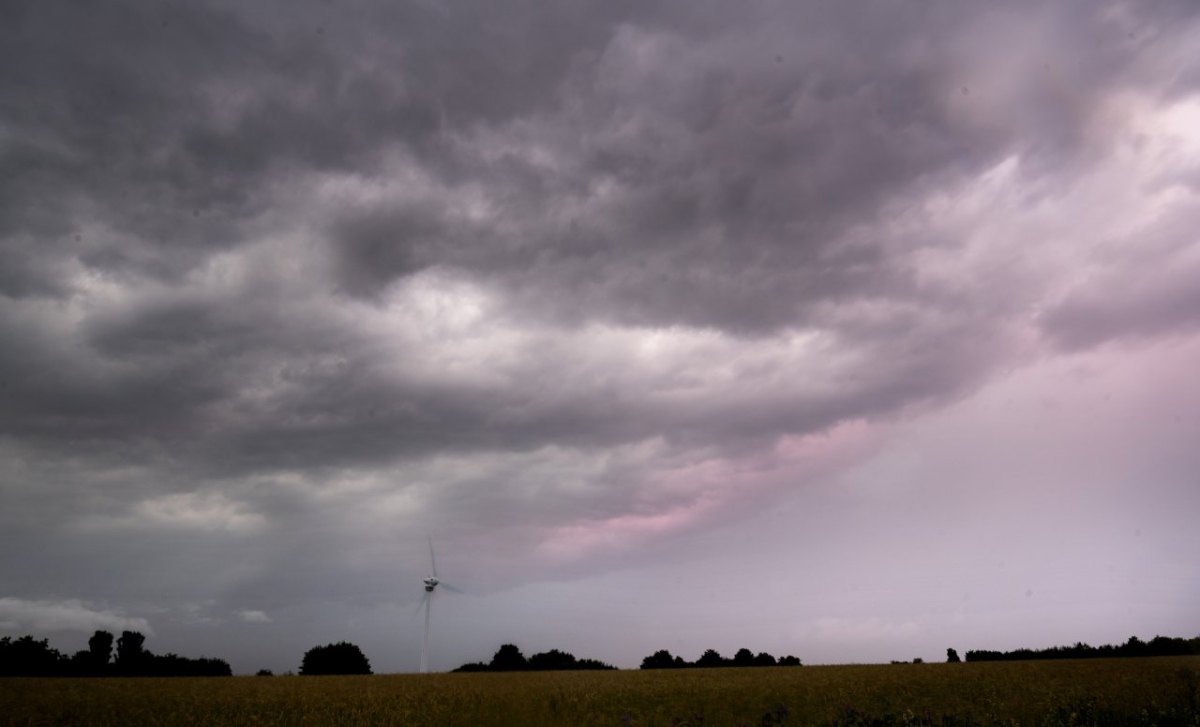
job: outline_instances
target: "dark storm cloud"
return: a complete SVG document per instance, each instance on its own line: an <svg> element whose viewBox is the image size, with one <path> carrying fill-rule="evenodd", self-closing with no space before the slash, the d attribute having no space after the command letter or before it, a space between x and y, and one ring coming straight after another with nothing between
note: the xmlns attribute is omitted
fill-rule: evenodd
<svg viewBox="0 0 1200 727"><path fill-rule="evenodd" d="M442 449L530 447L548 439L588 446L664 433L697 440L812 430L966 386L989 367L968 334L1000 326L987 303L966 301L957 321L935 312L948 294L916 280L904 255L945 241L891 235L889 218L917 198L1019 151L1068 155L1105 85L1119 84L1135 46L1125 33L1160 34L1169 15L1112 23L1095 7L1038 11L1046 33L1090 54L1057 72L1071 90L1065 97L1005 98L1027 110L981 123L959 107L998 92L953 63L979 45L983 55L998 54L1017 10L977 14L962 6L922 11L764 5L734 16L703 6L587 9L563 5L539 14L485 6L357 5L335 10L310 4L283 22L263 8L12 5L4 77L9 163L4 235L10 296L71 295L63 277L91 270L120 285L168 275L172 281L256 235L255 218L297 203L278 188L300 174L341 174L383 182L407 168L420 170L424 192L398 185L370 202L329 202L320 233L329 250L331 280L311 276L299 285L377 303L389 285L438 266L502 292L515 314L562 323L709 327L754 339L788 327L825 326L847 345L896 363L850 392L716 405L747 409L723 421L647 408L601 387L541 398L522 386L571 365L569 351L548 363L527 360L510 388L477 390L381 376L370 336L351 330L296 288L189 296L145 295L111 311L84 311L67 345L32 319L10 321L12 337L30 344L9 356L8 432L117 440L136 434L183 443L211 461L302 467ZM861 302L924 312L864 331L832 310ZM487 211L468 220L446 195L468 187ZM284 386L252 406L236 403L268 379ZM962 341L931 358L926 338ZM385 156L396 145L409 150L398 167Z"/></svg>
<svg viewBox="0 0 1200 727"><path fill-rule="evenodd" d="M420 144L439 124L436 90L412 82L430 70L390 51L356 62L359 43L372 40L367 18L351 14L343 47L335 47L317 30L340 17L327 9L307 27L258 26L230 11L188 3L169 3L150 7L135 3L114 3L100 7L69 3L17 3L7 6L0 74L6 130L4 186L1 195L7 255L22 263L33 235L46 257L77 256L90 267L174 276L202 262L209 253L244 242L240 224L270 204L272 176L302 169L344 169L367 164L386 143ZM97 241L89 223L131 235L116 246ZM16 279L8 289L16 292L32 284ZM22 268L37 274L37 265L26 263ZM450 28L432 35L445 39Z"/></svg>
<svg viewBox="0 0 1200 727"><path fill-rule="evenodd" d="M1028 155L1027 170L1058 173L1090 147L1095 103L1114 88L1141 80L1129 75L1129 59L1139 48L1125 33L1161 34L1158 25L1108 20L1096 7L1036 11L1048 42L1086 48L1087 54L1010 63L1007 77L989 78L981 71L1007 55L1028 19L1015 9L978 15L962 8L913 16L897 10L773 8L728 18L709 9L672 9L684 28L656 23L622 25L601 54L575 64L559 89L559 104L460 142L453 157L498 209L483 229L463 229L461 222L424 211L419 222L422 238L441 240L416 252L407 228L417 222L401 201L382 201L357 224L345 222L333 242L351 275L372 271L366 290L411 273L416 267L444 262L508 286L534 312L552 311L570 320L605 319L650 326L676 323L758 333L811 320L813 305L863 296L916 295L892 238L879 224L925 192L970 176L1011 154ZM378 220L397 216L391 244L380 238ZM853 246L843 240L853 225L867 230Z"/></svg>
<svg viewBox="0 0 1200 727"><path fill-rule="evenodd" d="M271 179L299 168L370 170L389 143L419 147L422 163L460 179L482 179L515 218L554 207L565 189L585 195L596 178L617 183L616 202L596 212L614 221L558 220L555 228L516 231L530 237L515 259L490 249L444 250L440 256L476 267L526 266L529 245L551 259L535 272L573 291L581 280L611 281L615 290L596 290L589 298L621 308L622 319L668 320L681 315L694 323L753 328L786 324L814 297L875 282L833 267L797 282L795 270L820 268L813 251L829 246L840 225L877 213L880 201L933 174L976 169L1015 142L994 130L965 128L945 117L935 99L961 84L944 67L955 60L949 49L975 29L962 9L924 13L764 7L733 17L701 6L644 8L644 30L615 4L598 13L564 3L532 14L516 7L353 4L336 10L319 4L297 8L290 21L279 21L268 8L237 11L190 5L87 7L42 4L12 5L5 61L11 143L7 225L36 233L49 258L75 254L88 266L174 274L200 263L212 249L239 244L246 234L239 223L271 204ZM561 137L557 149L572 167L565 178L444 151L435 133L504 123L536 111L530 133ZM367 221L350 227L343 247L350 281L369 288L410 271L416 262L386 247ZM1099 49L1066 78L1081 99L1121 58L1108 42L1117 29L1097 28L1095 12L1072 15L1080 42L1095 40ZM70 238L90 218L139 238L110 243ZM15 266L38 275L37 261L22 261L29 239L9 236ZM721 238L712 252L685 252L705 229ZM1038 118L1066 108L1054 99L1032 99ZM612 271L593 263L630 252L631 264ZM851 39L840 50L820 36ZM1061 24L1066 11L1046 18Z"/></svg>
<svg viewBox="0 0 1200 727"><path fill-rule="evenodd" d="M1056 97L1037 89L1001 99L1019 107L984 122L959 108L1001 93L955 61L1001 54L1019 10L930 9L757 6L735 15L699 5L595 9L563 5L536 13L490 5L304 6L285 22L266 7L240 10L183 4L95 7L34 3L10 5L4 49L7 182L4 245L9 296L69 296L68 278L83 269L126 285L167 275L172 281L257 234L253 219L296 203L278 188L303 173L346 174L377 181L401 171L384 158L392 145L410 149L403 164L420 170L432 191L399 190L368 203L332 203L322 235L332 257L332 280L310 278L311 289L377 301L390 284L439 266L502 291L514 312L561 322L710 327L753 339L787 327L824 326L833 307L861 302L922 308L945 294L915 280L904 255L940 241L889 235L889 217L930 191L976 173L1009 154L1070 155L1106 87L1122 83L1138 38L1166 34L1177 5L1120 17L1118 5L1035 11L1049 37L1087 52L1054 71L1068 90ZM276 310L300 299L293 289L277 299L145 297L121 311L86 311L71 332L79 349L64 346L27 319L9 329L30 346L10 356L10 430L122 438L144 425L157 437L200 437L270 461L319 439L353 460L399 439L401 451L441 446L529 446L548 435L571 441L637 438L679 425L672 415L648 416L635 405L599 408L586 391L548 405L529 432L502 417L474 427L481 411L506 411L518 392L407 387L379 377L368 336L341 330L314 305L305 319ZM934 392L921 373L933 369L950 392L982 362L952 355L899 366L879 386L881 411ZM802 431L872 410L870 387L822 414L769 414L756 429ZM256 412L211 412L277 369L294 392ZM994 325L984 304L929 332L937 339ZM438 196L470 185L488 210L470 221ZM881 351L921 351L919 319L891 332ZM370 402L404 403L371 416ZM834 329L853 346L854 325ZM108 366L81 364L82 353ZM524 375L543 377L532 361Z"/></svg>
<svg viewBox="0 0 1200 727"><path fill-rule="evenodd" d="M711 489L705 466L752 480L779 442L897 416L956 399L1017 362L1029 326L1065 349L1195 329L1189 227L1165 225L1156 252L1138 264L1120 258L1060 291L1032 245L1028 268L1008 260L1019 226L979 243L977 236L1055 204L1117 144L1113 99L1129 93L1162 104L1196 91L1196 78L1174 68L1195 17L1190 3L871 3L494 3L449 3L8 3L0 13L0 413L8 533L21 542L40 543L48 526L68 544L27 563L7 549L0 570L25 603L52 596L101 598L228 595L229 607L251 612L338 591L370 603L391 587L377 584L389 538L428 521L499 533L529 551L542 528L688 517ZM146 562L144 572L108 581L104 558ZM241 567L192 576L217 561ZM1160 264L1181 271L1161 286ZM803 472L770 481L803 484Z"/></svg>

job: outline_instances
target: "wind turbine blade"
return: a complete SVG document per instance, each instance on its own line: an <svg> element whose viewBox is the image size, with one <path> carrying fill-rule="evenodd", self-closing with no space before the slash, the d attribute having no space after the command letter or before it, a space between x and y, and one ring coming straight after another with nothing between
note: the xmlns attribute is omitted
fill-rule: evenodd
<svg viewBox="0 0 1200 727"><path fill-rule="evenodd" d="M433 577L437 578L436 561L435 563L434 553L431 536L428 538L432 572Z"/></svg>
<svg viewBox="0 0 1200 727"><path fill-rule="evenodd" d="M429 592L424 592L422 598L418 603L416 609L412 612L412 617L415 617L419 615L426 604L431 595Z"/></svg>
<svg viewBox="0 0 1200 727"><path fill-rule="evenodd" d="M446 590L452 593L463 595L467 593L462 590L444 582L440 581L438 587Z"/></svg>

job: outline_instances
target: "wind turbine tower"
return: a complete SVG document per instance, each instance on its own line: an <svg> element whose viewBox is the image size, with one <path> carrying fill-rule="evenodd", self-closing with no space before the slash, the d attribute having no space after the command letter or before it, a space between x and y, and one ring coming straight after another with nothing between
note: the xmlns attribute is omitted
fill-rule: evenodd
<svg viewBox="0 0 1200 727"><path fill-rule="evenodd" d="M425 611L424 620L424 632L420 660L420 673L428 673L428 653L431 617L431 606L434 592L440 582L437 573L436 564L431 537L429 537L429 547L431 563L431 575L423 579L425 592L422 603Z"/></svg>

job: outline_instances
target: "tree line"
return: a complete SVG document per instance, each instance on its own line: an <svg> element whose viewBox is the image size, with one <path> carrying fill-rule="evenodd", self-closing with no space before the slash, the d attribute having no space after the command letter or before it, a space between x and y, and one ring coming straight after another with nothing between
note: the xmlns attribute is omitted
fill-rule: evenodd
<svg viewBox="0 0 1200 727"><path fill-rule="evenodd" d="M1096 647L1080 642L1072 646L1058 646L1042 649L1033 649L1023 648L1006 652L1002 651L980 650L967 651L965 657L966 662L1061 659L1111 658L1132 657L1171 656L1200 654L1200 637L1190 639L1156 636L1147 642L1133 636L1122 645L1105 645Z"/></svg>
<svg viewBox="0 0 1200 727"><path fill-rule="evenodd" d="M489 672L579 670L612 670L616 667L594 659L586 658L580 659L569 653L554 649L534 654L527 659L518 647L512 644L503 644L488 663L480 662L466 663L452 671L457 672Z"/></svg>
<svg viewBox="0 0 1200 727"><path fill-rule="evenodd" d="M98 629L88 641L88 648L68 656L51 647L47 639L37 640L28 635L14 639L10 637L0 638L0 676L81 676L98 677L121 676L231 676L232 672L228 662L213 658L188 658L172 653L157 655L144 648L145 637L140 632L124 631L115 641L112 633Z"/></svg>
<svg viewBox="0 0 1200 727"><path fill-rule="evenodd" d="M38 640L31 636L0 638L0 676L231 676L229 663L217 658L186 658L173 653L157 655L144 648L145 637L139 632L125 631L116 639L109 631L97 630L88 641L88 648L68 656L51 647L46 639ZM1148 642L1133 636L1125 644L1094 647L1084 643L1040 649L1023 648L1012 651L971 650L965 653L966 662L1200 655L1200 637L1189 639L1156 636ZM457 667L456 672L548 671L559 670L611 670L616 668L599 660L584 658L556 649L534 654L527 658L515 644L503 644L489 662L473 662ZM642 659L640 669L664 669L734 667L801 666L801 659L790 655L777 658L766 652L755 653L742 647L730 659L709 648L693 663L662 649ZM303 675L338 674L372 674L370 663L357 646L344 642L314 647L304 655L299 672ZM947 649L947 662L955 663L961 661L955 649Z"/></svg>
<svg viewBox="0 0 1200 727"><path fill-rule="evenodd" d="M789 655L777 658L766 652L755 654L747 648L740 648L731 659L724 657L714 649L708 649L694 662L689 662L678 656L674 656L667 650L661 650L644 658L640 666L641 669L707 668L726 667L802 666L799 658Z"/></svg>

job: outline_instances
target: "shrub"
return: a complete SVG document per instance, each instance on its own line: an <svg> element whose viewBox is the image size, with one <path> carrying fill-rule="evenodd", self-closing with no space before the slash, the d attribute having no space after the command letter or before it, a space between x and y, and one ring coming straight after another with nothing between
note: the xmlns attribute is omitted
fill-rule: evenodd
<svg viewBox="0 0 1200 727"><path fill-rule="evenodd" d="M347 642L315 647L309 650L303 657L299 673L303 675L349 675L372 674L369 662L358 646Z"/></svg>

